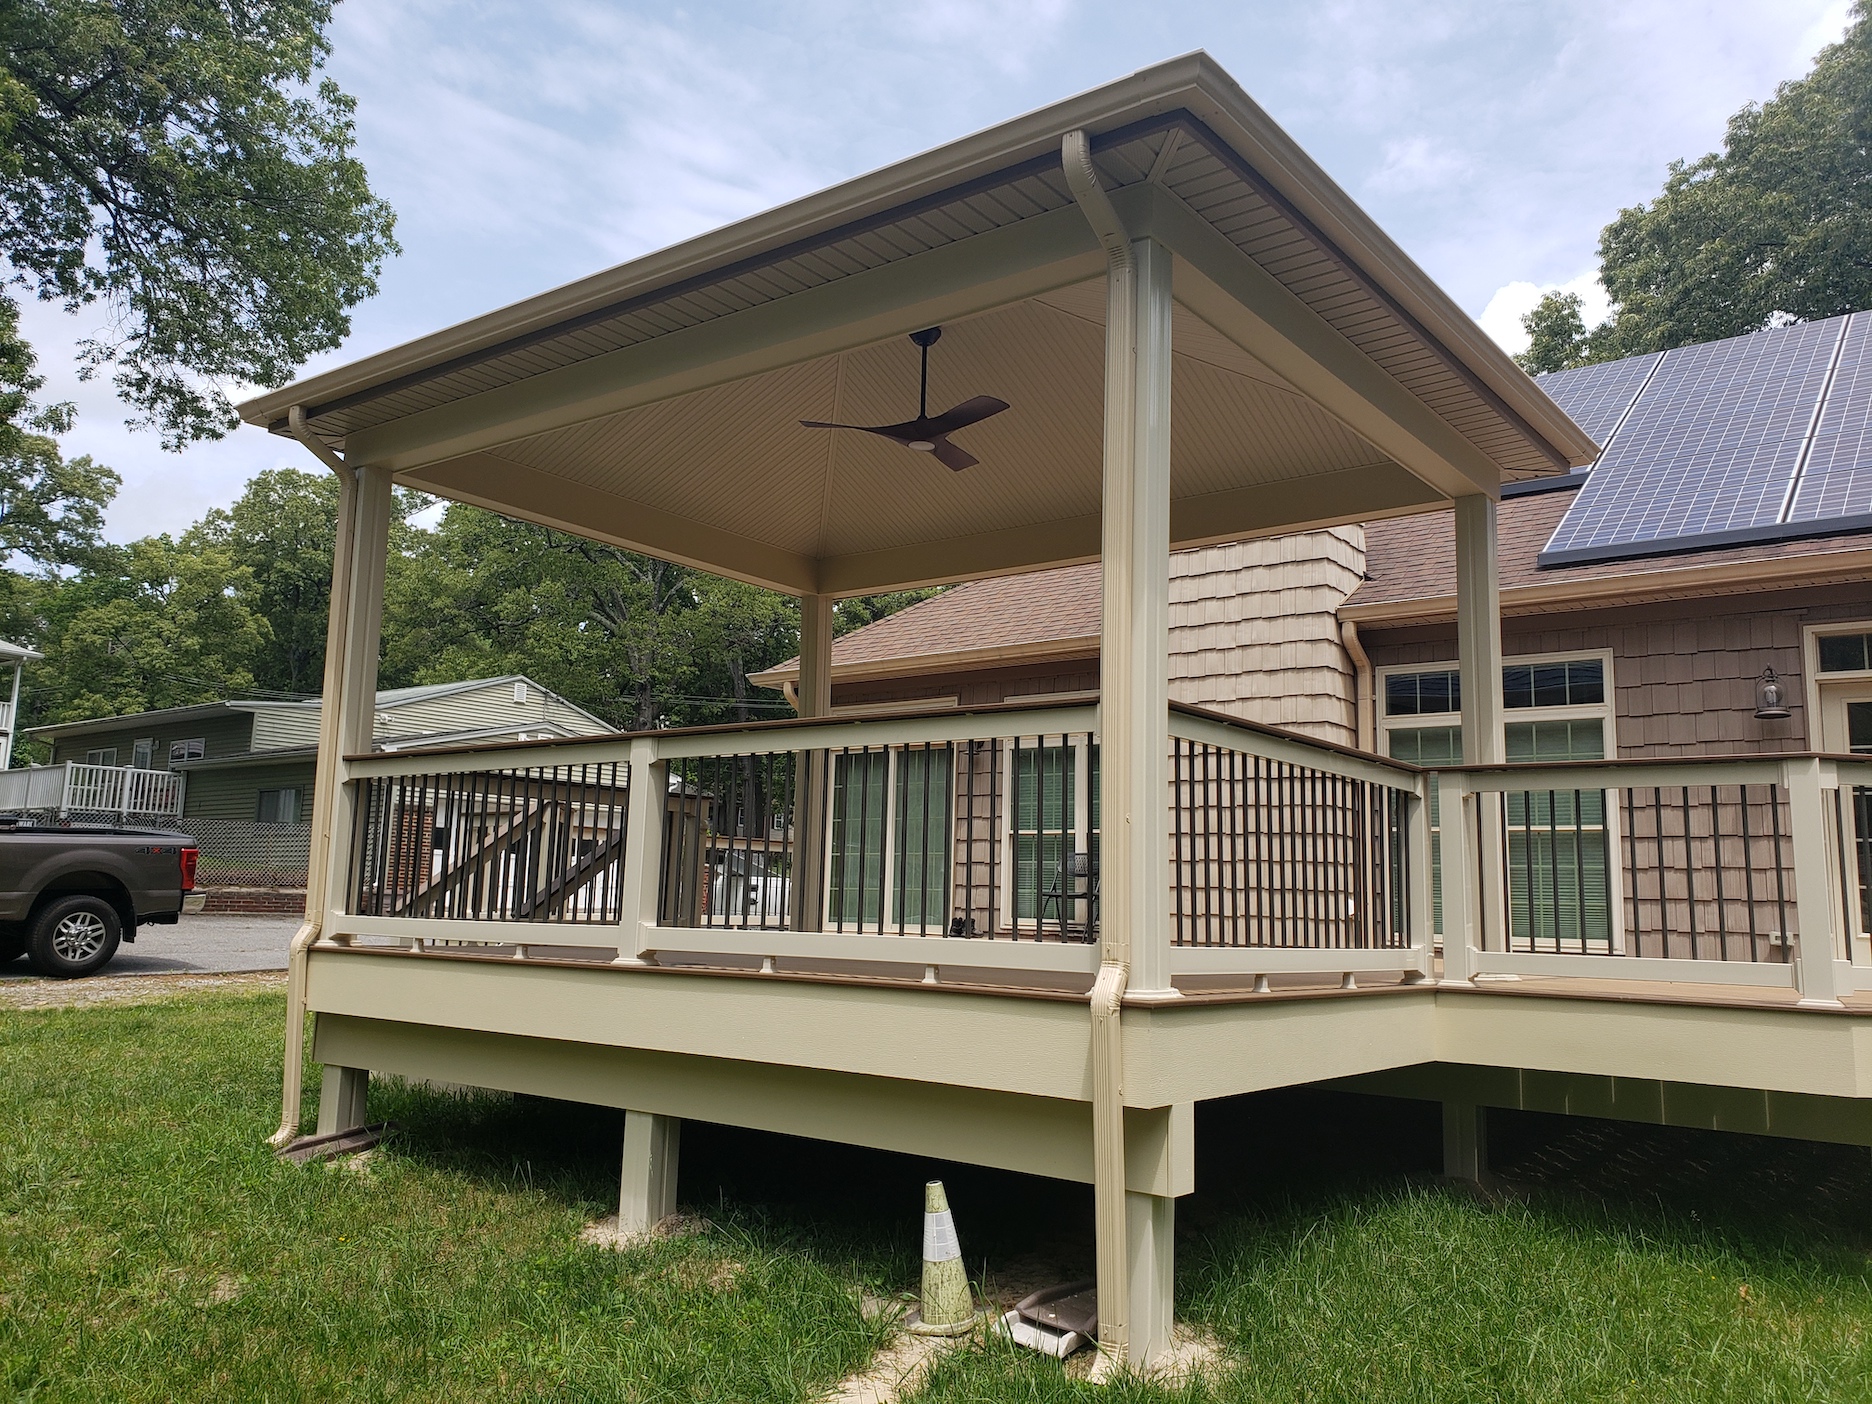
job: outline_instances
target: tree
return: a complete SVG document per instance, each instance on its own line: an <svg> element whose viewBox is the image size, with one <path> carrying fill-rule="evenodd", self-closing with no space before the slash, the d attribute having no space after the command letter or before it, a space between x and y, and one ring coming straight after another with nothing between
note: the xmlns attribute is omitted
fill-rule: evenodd
<svg viewBox="0 0 1872 1404"><path fill-rule="evenodd" d="M254 687L252 667L267 642L269 626L242 601L251 579L226 548L191 532L179 541L166 536L145 538L124 547L104 547L95 568L64 584L49 598L43 644L48 659L37 667L31 696L40 720L60 721L190 704L244 694Z"/></svg>
<svg viewBox="0 0 1872 1404"><path fill-rule="evenodd" d="M1593 331L1567 320L1563 298L1551 295L1522 323L1537 340L1523 359L1530 369L1556 369L1739 335L1786 320L1812 320L1872 307L1872 5L1856 0L1851 27L1841 41L1822 50L1807 76L1781 85L1768 102L1746 106L1729 120L1723 151L1671 166L1662 192L1652 202L1623 210L1601 233L1600 279L1615 308L1610 321Z"/></svg>
<svg viewBox="0 0 1872 1404"><path fill-rule="evenodd" d="M40 569L76 565L96 550L101 541L102 515L118 488L118 474L86 457L65 461L51 435L69 426L69 405L40 406L33 401L44 380L35 374L32 350L17 336L17 308L0 299L0 560L23 560Z"/></svg>
<svg viewBox="0 0 1872 1404"><path fill-rule="evenodd" d="M227 433L237 421L221 386L236 381L276 387L309 355L339 345L349 329L348 309L373 292L384 257L396 251L390 207L373 195L353 151L353 100L322 76L332 0L10 0L0 7L0 251L22 285L70 310L102 299L111 308L113 333L82 348L82 375L112 367L117 392L163 433L167 447Z"/></svg>
<svg viewBox="0 0 1872 1404"><path fill-rule="evenodd" d="M1530 339L1527 349L1514 358L1531 375L1575 368L1589 361L1589 339L1582 312L1583 299L1576 293L1548 293L1520 322Z"/></svg>
<svg viewBox="0 0 1872 1404"><path fill-rule="evenodd" d="M234 564L245 572L242 602L269 622L270 636L254 662L255 685L259 690L309 696L321 691L339 492L335 475L286 469L263 471L252 478L230 509L213 509L191 533L226 550Z"/></svg>

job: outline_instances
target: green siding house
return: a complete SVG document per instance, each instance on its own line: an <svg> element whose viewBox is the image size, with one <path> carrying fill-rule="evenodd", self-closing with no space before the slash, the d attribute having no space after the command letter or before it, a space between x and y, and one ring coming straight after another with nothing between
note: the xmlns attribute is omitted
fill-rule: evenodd
<svg viewBox="0 0 1872 1404"><path fill-rule="evenodd" d="M66 765L172 771L184 777L179 820L200 845L199 884L207 890L209 910L293 911L303 904L321 701L227 701L39 727L29 733L52 744L52 768ZM524 676L507 676L383 691L376 696L374 742L380 751L420 745L561 738L611 733L614 728ZM94 789L114 771L89 771Z"/></svg>

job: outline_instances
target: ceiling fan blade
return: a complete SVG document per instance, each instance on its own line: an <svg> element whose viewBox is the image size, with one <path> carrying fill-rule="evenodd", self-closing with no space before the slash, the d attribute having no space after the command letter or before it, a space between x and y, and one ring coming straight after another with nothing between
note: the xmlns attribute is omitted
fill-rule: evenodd
<svg viewBox="0 0 1872 1404"><path fill-rule="evenodd" d="M917 437L926 437L910 431L918 427L913 421L910 425L868 426L803 420L799 422L802 427L843 429L877 435L905 445Z"/></svg>
<svg viewBox="0 0 1872 1404"><path fill-rule="evenodd" d="M959 404L946 412L923 421L922 427L931 435L947 435L993 416L1010 408L1009 403L993 396L975 396Z"/></svg>
<svg viewBox="0 0 1872 1404"><path fill-rule="evenodd" d="M944 438L936 438L931 456L950 470L958 472L978 464L980 460Z"/></svg>

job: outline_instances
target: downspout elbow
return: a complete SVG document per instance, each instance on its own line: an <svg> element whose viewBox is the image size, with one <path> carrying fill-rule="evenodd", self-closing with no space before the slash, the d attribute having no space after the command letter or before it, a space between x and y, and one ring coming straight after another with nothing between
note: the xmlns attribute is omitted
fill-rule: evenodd
<svg viewBox="0 0 1872 1404"><path fill-rule="evenodd" d="M292 435L316 457L342 479L353 479L356 473L332 448L311 431L307 423L304 406L294 405L288 409L288 428Z"/></svg>
<svg viewBox="0 0 1872 1404"><path fill-rule="evenodd" d="M1130 237L1109 197L1100 183L1092 158L1088 136L1081 128L1065 133L1062 139L1062 170L1070 191L1099 241L1113 270L1131 271L1135 266Z"/></svg>

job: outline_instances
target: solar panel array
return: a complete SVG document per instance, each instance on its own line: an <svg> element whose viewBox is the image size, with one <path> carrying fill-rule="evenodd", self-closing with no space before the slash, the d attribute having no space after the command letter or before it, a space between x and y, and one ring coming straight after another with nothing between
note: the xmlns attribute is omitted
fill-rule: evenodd
<svg viewBox="0 0 1872 1404"><path fill-rule="evenodd" d="M1540 377L1540 386L1570 418L1602 448L1636 397L1663 353L1648 354L1554 373Z"/></svg>
<svg viewBox="0 0 1872 1404"><path fill-rule="evenodd" d="M1608 365L1596 382L1555 386L1576 400L1599 428L1580 420L1604 445L1600 458L1539 558L1545 566L1662 553L1856 528L1854 518L1872 511L1872 313L1861 313L1677 349ZM1543 388L1563 377L1543 377Z"/></svg>

